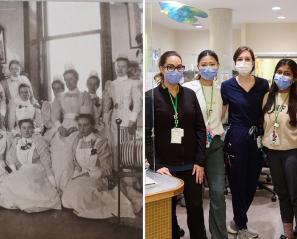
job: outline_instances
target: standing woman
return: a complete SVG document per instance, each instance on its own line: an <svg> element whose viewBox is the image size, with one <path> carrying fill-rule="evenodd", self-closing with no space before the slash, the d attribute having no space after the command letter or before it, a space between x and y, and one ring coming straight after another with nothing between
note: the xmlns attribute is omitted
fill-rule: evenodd
<svg viewBox="0 0 297 239"><path fill-rule="evenodd" d="M290 59L282 59L277 63L275 70L272 85L268 94L265 95L263 112L264 114L264 134L263 141L264 149L267 154L272 178L274 186L279 198L281 218L282 218L284 233L280 238L284 239L286 238L290 239L294 238L293 233L293 223L294 215L297 219L297 121L296 117L297 109L297 89L296 85L297 75L297 63Z"/></svg>
<svg viewBox="0 0 297 239"><path fill-rule="evenodd" d="M58 94L53 102L51 110L51 119L54 124L54 126L57 131L51 142L51 152L52 166L58 189L63 191L73 174L74 167L73 162L72 145L78 133L78 127L75 118L92 104L90 95L86 92L81 92L77 87L79 76L78 72L74 69L66 69L63 75L67 88L67 92Z"/></svg>
<svg viewBox="0 0 297 239"><path fill-rule="evenodd" d="M222 110L223 104L221 96L220 89L214 81L217 75L219 64L219 60L217 55L214 51L206 50L200 53L197 60L197 65L199 72L198 79L186 83L182 85L189 88L195 92L200 105L207 130L207 146L206 155L207 159L205 167L205 172L210 192L209 228L213 239L228 239L228 236L226 226L226 206L224 192L225 184L224 148L224 144L220 137L224 132L222 121Z"/></svg>
<svg viewBox="0 0 297 239"><path fill-rule="evenodd" d="M253 200L258 183L258 179L260 174L263 162L260 151L257 146L257 137L261 130L260 124L262 112L262 104L263 98L269 88L267 80L253 76L252 72L255 66L255 59L253 51L248 47L239 47L236 51L233 57L236 69L239 75L228 80L222 83L221 88L221 93L224 107L223 115L228 106L230 127L225 138L225 150L228 161L228 175L229 183L232 195L232 203L234 216L228 228L229 233L238 234L238 239L259 237L257 233L247 229L247 212Z"/></svg>
<svg viewBox="0 0 297 239"><path fill-rule="evenodd" d="M206 130L201 110L195 94L192 90L182 87L179 83L183 76L183 72L185 68L182 64L182 60L179 54L174 51L166 51L160 58L159 65L160 73L154 77L161 84L146 93L146 106L145 110L146 120L146 156L152 166L153 164L153 152L155 151L156 168L158 173L178 177L184 181L184 190L187 212L187 221L191 239L202 238L206 238L206 233L204 224L202 198L202 185L204 173L205 157ZM172 231L172 239L180 238L180 233L176 215L176 196L172 203ZM155 139L155 148L153 148L152 133L152 129L154 129Z"/></svg>

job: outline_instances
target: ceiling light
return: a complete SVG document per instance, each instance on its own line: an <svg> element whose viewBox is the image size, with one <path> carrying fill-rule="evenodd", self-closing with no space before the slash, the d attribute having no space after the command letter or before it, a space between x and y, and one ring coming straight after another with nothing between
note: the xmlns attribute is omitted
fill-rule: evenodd
<svg viewBox="0 0 297 239"><path fill-rule="evenodd" d="M272 7L272 9L273 11L277 11L281 9L280 7L276 6L274 7Z"/></svg>
<svg viewBox="0 0 297 239"><path fill-rule="evenodd" d="M204 28L203 27L201 24L197 23L192 25L194 26L194 27L198 29Z"/></svg>
<svg viewBox="0 0 297 239"><path fill-rule="evenodd" d="M281 20L286 19L286 17L284 16L278 16L277 18Z"/></svg>

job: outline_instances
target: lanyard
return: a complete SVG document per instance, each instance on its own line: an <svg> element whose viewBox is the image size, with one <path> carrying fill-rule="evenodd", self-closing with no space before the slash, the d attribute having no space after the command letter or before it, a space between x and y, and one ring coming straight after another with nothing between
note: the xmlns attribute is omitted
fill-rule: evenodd
<svg viewBox="0 0 297 239"><path fill-rule="evenodd" d="M212 112L213 102L213 86L212 84L211 97L210 107L208 107L207 101L205 93L204 86L201 84L203 94L206 104L207 121L208 120L210 119L210 116Z"/></svg>
<svg viewBox="0 0 297 239"><path fill-rule="evenodd" d="M288 99L289 94L287 94L287 95L282 104L283 105L278 105L277 100L278 102L277 98L277 94L275 97L275 103L274 118L274 126L275 126L279 125L278 121L278 117L280 112Z"/></svg>
<svg viewBox="0 0 297 239"><path fill-rule="evenodd" d="M175 99L173 101L173 98L171 94L170 94L168 90L168 93L170 97L171 101L174 111L175 112L173 117L174 117L175 128L178 128L178 121L179 123L178 118L178 94L177 94Z"/></svg>

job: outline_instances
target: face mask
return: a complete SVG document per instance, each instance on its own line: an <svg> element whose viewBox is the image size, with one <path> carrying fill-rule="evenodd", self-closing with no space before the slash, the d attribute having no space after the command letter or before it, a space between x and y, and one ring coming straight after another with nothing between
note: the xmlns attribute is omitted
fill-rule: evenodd
<svg viewBox="0 0 297 239"><path fill-rule="evenodd" d="M239 61L241 62L237 62L235 67L240 76L246 76L250 74L252 70L253 66L251 62Z"/></svg>
<svg viewBox="0 0 297 239"><path fill-rule="evenodd" d="M280 90L284 90L290 87L292 83L291 78L291 77L286 76L278 74L275 74L274 79L274 81L279 89Z"/></svg>
<svg viewBox="0 0 297 239"><path fill-rule="evenodd" d="M218 70L216 68L210 67L203 67L199 69L199 72L202 78L206 80L215 80L213 79L217 76Z"/></svg>
<svg viewBox="0 0 297 239"><path fill-rule="evenodd" d="M179 83L182 80L183 76L183 72L179 72L175 70L175 71L172 72L166 71L164 75L165 80L167 80L170 84L174 85Z"/></svg>

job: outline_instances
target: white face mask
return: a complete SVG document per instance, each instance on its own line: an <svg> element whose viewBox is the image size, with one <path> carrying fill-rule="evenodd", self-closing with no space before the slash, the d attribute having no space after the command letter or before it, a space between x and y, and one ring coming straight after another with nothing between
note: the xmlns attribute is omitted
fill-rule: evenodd
<svg viewBox="0 0 297 239"><path fill-rule="evenodd" d="M240 61L238 61L235 66L235 68L239 74L239 75L244 76L246 76L250 74L252 70L253 66L252 62Z"/></svg>

